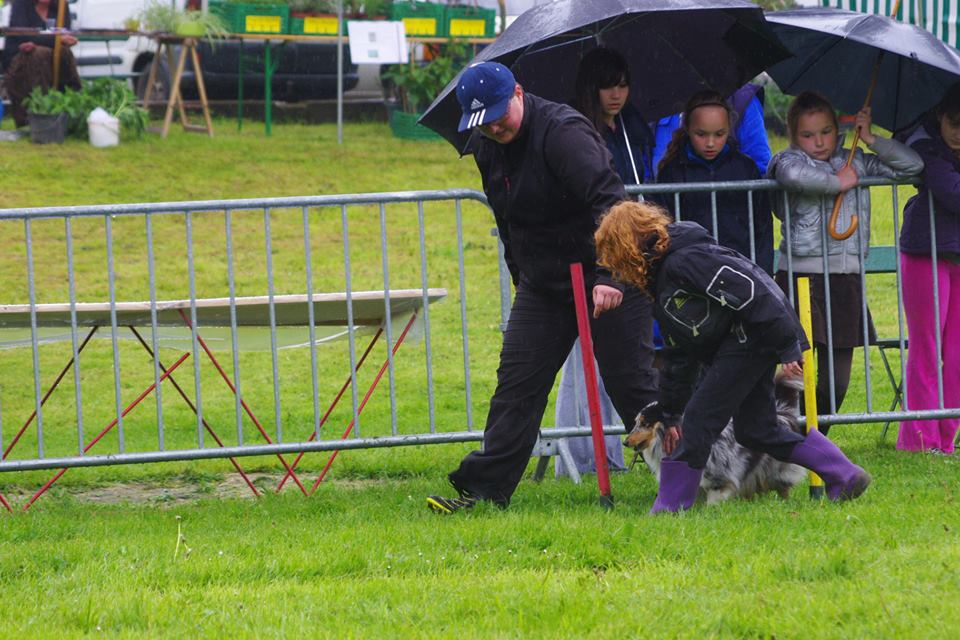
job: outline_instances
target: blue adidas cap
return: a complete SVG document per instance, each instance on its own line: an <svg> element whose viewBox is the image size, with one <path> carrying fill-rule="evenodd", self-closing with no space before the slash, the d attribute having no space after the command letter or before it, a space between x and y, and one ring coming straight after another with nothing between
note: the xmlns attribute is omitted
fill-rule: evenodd
<svg viewBox="0 0 960 640"><path fill-rule="evenodd" d="M514 94L516 82L512 72L504 65L494 62L481 62L473 65L464 71L457 83L456 94L462 110L462 116L457 131L462 132L477 126L495 121L503 117Z"/></svg>

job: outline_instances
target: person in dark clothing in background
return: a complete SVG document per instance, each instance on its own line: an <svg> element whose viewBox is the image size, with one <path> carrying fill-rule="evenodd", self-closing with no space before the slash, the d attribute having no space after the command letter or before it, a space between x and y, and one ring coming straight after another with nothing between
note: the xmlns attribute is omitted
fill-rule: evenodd
<svg viewBox="0 0 960 640"><path fill-rule="evenodd" d="M614 168L625 186L653 181L653 133L640 112L631 102L630 75L628 64L622 55L614 49L599 47L587 53L581 60L575 82L575 94L571 104L589 120L603 139L614 161ZM579 343L575 343L562 369L556 400L556 427L575 427L589 425L588 399L582 379L582 357ZM557 476L596 472L592 437L566 439L570 456L556 456ZM604 442L610 471L623 471L627 469L618 435L607 435ZM598 385L601 413L605 426L622 422L600 379ZM654 345L658 347L658 335L654 327ZM573 469L567 467L568 462L572 462Z"/></svg>
<svg viewBox="0 0 960 640"><path fill-rule="evenodd" d="M683 113L682 126L676 130L659 167L657 183L717 182L755 180L761 177L755 162L740 152L732 134L735 124L735 114L726 100L717 92L705 91L696 94L689 100ZM773 215L766 192L718 191L715 196L716 212L713 207L714 198L709 191L680 193L678 206L674 194L657 194L651 198L679 220L696 222L708 230L718 243L751 258L769 274L773 274Z"/></svg>
<svg viewBox="0 0 960 640"><path fill-rule="evenodd" d="M27 124L27 115L22 103L35 87L50 88L53 83L53 51L55 44L55 35L6 36L2 60L4 82L11 104L11 113L18 128ZM56 24L58 5L57 0L14 0L11 9L9 26L44 30ZM69 48L77 43L76 37L64 33L61 37L60 80L58 89L65 87L79 89L81 85L75 61ZM71 25L69 8L65 8L63 28L68 30Z"/></svg>
<svg viewBox="0 0 960 640"><path fill-rule="evenodd" d="M427 503L437 513L450 513L474 506L478 500L487 500L506 508L528 464L554 380L578 334L569 264L582 262L592 319L591 324L601 376L619 414L632 417L656 397L657 383L650 332L650 303L640 292L623 286L597 267L592 236L601 213L625 197L623 186L611 166L610 155L593 126L573 108L526 94L505 66L487 61L470 67L458 78L456 92L463 113L459 130L477 129L482 136L474 136L471 146L505 249L505 259L517 290L503 340L495 392L490 402L482 450L469 453L449 478L459 497L428 496Z"/></svg>
<svg viewBox="0 0 960 640"><path fill-rule="evenodd" d="M624 202L612 208L602 219L595 235L598 261L617 278L649 294L654 299L654 311L666 341L659 401L643 409L643 419L652 423L661 422L669 429L663 440L667 458L662 462L659 492L650 513L678 511L692 507L711 448L732 417L736 441L747 448L811 469L823 478L830 500L854 499L865 492L871 477L861 468L851 463L832 442L815 430L804 437L777 423L774 376L777 363L783 363L789 375L800 375L802 350L810 347L796 315L782 291L769 275L736 251L717 245L701 226L690 222L672 223L666 211L653 203ZM694 391L693 380L702 363L705 371Z"/></svg>

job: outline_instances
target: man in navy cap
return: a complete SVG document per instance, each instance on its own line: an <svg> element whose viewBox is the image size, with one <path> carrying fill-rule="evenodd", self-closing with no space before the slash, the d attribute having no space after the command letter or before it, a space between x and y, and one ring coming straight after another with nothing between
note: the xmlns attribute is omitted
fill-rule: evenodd
<svg viewBox="0 0 960 640"><path fill-rule="evenodd" d="M646 405L656 399L657 379L652 365L651 304L642 294L615 281L597 264L592 238L600 215L627 196L604 143L588 120L573 108L526 94L507 67L488 61L467 68L458 79L456 94L462 110L459 130L477 129L467 150L474 155L488 200L493 210L516 292L501 351L497 388L490 403L482 450L469 453L449 478L459 497L429 496L428 506L439 513L453 513L486 499L506 508L527 466L554 380L578 335L569 265L575 262L583 263L597 361L604 384L619 414L629 421Z"/></svg>

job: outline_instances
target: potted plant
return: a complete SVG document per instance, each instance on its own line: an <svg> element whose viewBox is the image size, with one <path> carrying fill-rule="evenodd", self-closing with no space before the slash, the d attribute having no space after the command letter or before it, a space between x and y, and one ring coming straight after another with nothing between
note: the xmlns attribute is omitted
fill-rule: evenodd
<svg viewBox="0 0 960 640"><path fill-rule="evenodd" d="M290 32L295 35L337 35L337 15L336 0L289 0L291 28Z"/></svg>
<svg viewBox="0 0 960 640"><path fill-rule="evenodd" d="M69 119L68 112L69 106L66 92L47 90L36 86L31 93L24 101L24 106L27 111L30 130L31 141L37 144L63 143L66 135Z"/></svg>
<svg viewBox="0 0 960 640"><path fill-rule="evenodd" d="M217 15L207 12L189 10L183 11L176 8L164 0L150 0L137 17L139 22L146 30L192 37L201 37L210 39L223 38L228 34L224 21Z"/></svg>
<svg viewBox="0 0 960 640"><path fill-rule="evenodd" d="M390 0L344 0L344 15L350 18L370 20L385 19L388 15L391 3Z"/></svg>
<svg viewBox="0 0 960 640"><path fill-rule="evenodd" d="M438 139L437 134L416 123L422 113L469 59L467 47L462 43L450 40L433 59L425 63L417 63L412 60L409 64L389 66L382 76L391 94L388 100L391 129L396 137L423 139Z"/></svg>

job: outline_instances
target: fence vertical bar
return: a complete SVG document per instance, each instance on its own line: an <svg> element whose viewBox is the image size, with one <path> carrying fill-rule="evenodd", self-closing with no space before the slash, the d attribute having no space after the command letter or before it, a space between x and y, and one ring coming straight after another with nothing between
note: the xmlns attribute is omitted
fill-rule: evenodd
<svg viewBox="0 0 960 640"><path fill-rule="evenodd" d="M25 232L28 288L30 315L33 373L35 397L36 424L39 459L44 457L43 423L40 379L36 308L36 295L32 240L32 227L30 218L24 218Z"/></svg>
<svg viewBox="0 0 960 640"><path fill-rule="evenodd" d="M467 314L467 293L465 283L465 267L461 200L456 198L455 203L458 250L459 283L460 291L460 303L462 350L464 361L465 391L466 413L468 430L472 430L473 424L471 382L469 358L469 350Z"/></svg>
<svg viewBox="0 0 960 640"><path fill-rule="evenodd" d="M271 345L272 379L273 385L274 407L275 429L277 442L282 442L281 408L280 403L279 380L279 371L277 349L275 297L275 289L272 254L271 216L270 209L264 207L264 223L267 277L268 285L268 308Z"/></svg>
<svg viewBox="0 0 960 640"><path fill-rule="evenodd" d="M347 205L341 205L341 219L346 293L348 343L350 364L351 371L356 371L356 352L352 284L351 252L350 248L347 209ZM357 437L360 437L360 430L357 383L355 374L351 379L351 389L353 420Z"/></svg>
<svg viewBox="0 0 960 640"><path fill-rule="evenodd" d="M118 449L120 453L124 453L125 447L124 426L123 422L120 378L121 374L119 354L119 347L117 331L116 294L113 243L112 234L112 215L104 215L105 225L108 275L108 295L110 311L111 338L113 357L113 367L115 406L117 421Z"/></svg>
<svg viewBox="0 0 960 640"><path fill-rule="evenodd" d="M236 285L234 263L234 253L232 229L232 209L225 209L225 232L228 284L229 309L233 374L234 385L237 391L234 395L235 415L235 427L238 446L244 446L243 418L241 400L241 385L236 306Z"/></svg>
<svg viewBox="0 0 960 640"><path fill-rule="evenodd" d="M835 384L833 342L832 311L832 306L830 286L830 279L827 218L822 216L823 227L821 231L821 243L823 267L823 282L825 301L825 325L827 342L826 349L828 361L828 375L829 405L831 414L837 413ZM821 211L825 211L828 205L821 196Z"/></svg>
<svg viewBox="0 0 960 640"><path fill-rule="evenodd" d="M903 304L903 287L902 270L899 240L899 220L898 191L896 185L892 189L895 259L895 266L897 295L898 329L900 364L901 374L900 383L902 398L902 408L905 412L909 410L906 379L906 359L905 355L906 347L904 336L904 316L905 312Z"/></svg>
<svg viewBox="0 0 960 640"><path fill-rule="evenodd" d="M396 436L398 432L396 406L395 379L394 361L393 357L392 312L390 301L390 283L385 203L379 202L380 237L384 292L385 314L384 319L387 351L389 395L391 418L391 433Z"/></svg>
<svg viewBox="0 0 960 640"><path fill-rule="evenodd" d="M718 216L717 205L717 193L715 190L711 190L710 194L711 208L712 234L713 238L719 242Z"/></svg>
<svg viewBox="0 0 960 640"><path fill-rule="evenodd" d="M156 408L157 412L158 446L160 451L165 450L165 431L163 415L162 390L158 343L157 295L156 286L156 272L153 239L153 214L149 213L145 216L145 228L146 232L150 312L152 352L154 376Z"/></svg>
<svg viewBox="0 0 960 640"><path fill-rule="evenodd" d="M944 409L943 366L942 335L943 331L940 319L940 306L938 260L936 225L933 192L928 189L929 224L931 235L931 262L935 325L934 329L935 343L937 358L937 373L938 409Z"/></svg>
<svg viewBox="0 0 960 640"><path fill-rule="evenodd" d="M788 297L792 305L796 303L794 280L794 274L792 256L791 219L791 212L790 201L787 191L782 191L784 217L782 226L784 239L782 246L784 247L781 257L781 261L785 257L787 267ZM775 270L779 267L775 264L774 268Z"/></svg>
<svg viewBox="0 0 960 640"><path fill-rule="evenodd" d="M309 223L309 212L308 207L302 206L302 215L307 294L310 350L311 375L312 383L312 400L314 416L314 439L319 438L320 417L316 343L312 256Z"/></svg>
<svg viewBox="0 0 960 640"><path fill-rule="evenodd" d="M202 404L199 347L197 323L196 302L197 297L194 258L192 219L192 211L186 210L185 216L188 268L190 323L195 393L195 402L197 418L197 438L198 448L205 449L204 442L203 411Z"/></svg>
<svg viewBox="0 0 960 640"><path fill-rule="evenodd" d="M75 391L75 406L77 423L78 455L83 455L84 437L79 351L77 337L76 290L76 276L74 266L74 257L72 235L72 218L65 217L65 233L68 279L68 293L70 309L71 344ZM2 444L0 444L0 450L2 450Z"/></svg>
<svg viewBox="0 0 960 640"><path fill-rule="evenodd" d="M869 330L870 324L868 312L866 280L866 251L869 240L864 239L864 224L859 224L856 231L860 279L861 301L861 324L863 343L864 365L865 365L864 378L867 412L871 414L873 405L872 398L872 378L870 362L870 349ZM859 199L859 187L856 195Z"/></svg>
<svg viewBox="0 0 960 640"><path fill-rule="evenodd" d="M430 434L436 433L436 425L433 380L429 302L425 234L425 218L423 200L418 200L418 226L421 269L422 307L424 323L426 370L428 399L429 426Z"/></svg>
<svg viewBox="0 0 960 640"><path fill-rule="evenodd" d="M500 327L501 331L505 330L506 325L509 315L511 304L510 298L512 277L506 264L505 259L505 248L500 238L498 228L493 228L490 235L496 236L498 260L498 270L500 289L501 325Z"/></svg>
<svg viewBox="0 0 960 640"><path fill-rule="evenodd" d="M674 206L675 216L675 220L678 222L682 221L681 208L680 203L681 199L680 196L680 192L674 192L674 200L675 208Z"/></svg>

